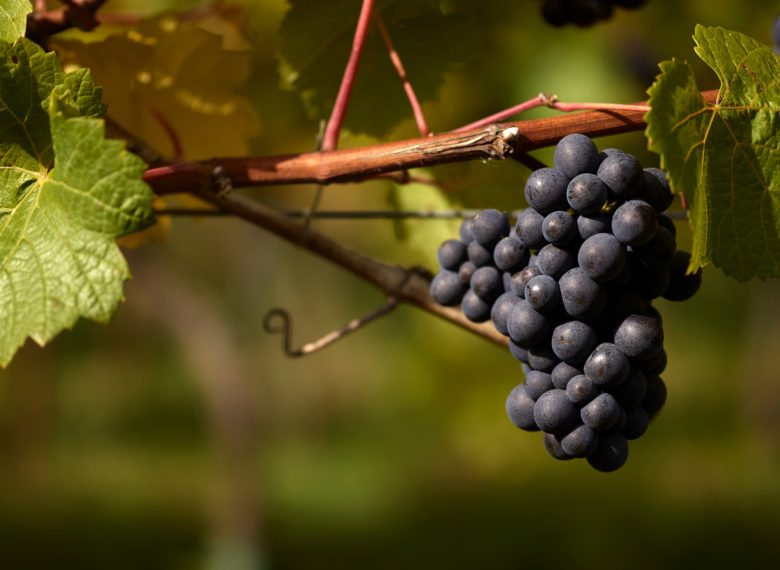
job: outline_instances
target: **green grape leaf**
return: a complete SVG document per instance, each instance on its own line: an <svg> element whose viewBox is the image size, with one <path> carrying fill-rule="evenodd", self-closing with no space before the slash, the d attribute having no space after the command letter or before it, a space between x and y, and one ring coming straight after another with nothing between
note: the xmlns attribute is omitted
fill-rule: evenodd
<svg viewBox="0 0 780 570"><path fill-rule="evenodd" d="M739 281L780 276L780 58L768 47L743 34L715 27L697 26L694 37L698 56L716 72L721 84L716 103L708 105L700 94L692 70L688 64L674 60L661 63L662 72L649 91L651 111L647 114L647 135L650 149L660 154L662 167L666 169L673 189L685 196L690 208L689 216L693 231L691 269L710 262Z"/></svg>
<svg viewBox="0 0 780 570"><path fill-rule="evenodd" d="M14 42L17 38L24 37L26 30L26 24L27 16L32 10L32 3L28 0L0 0L0 40L10 43Z"/></svg>
<svg viewBox="0 0 780 570"><path fill-rule="evenodd" d="M360 10L360 3L353 0L290 0L290 8L280 27L281 75L283 84L298 91L312 117L317 119L326 118L330 115L350 53ZM469 17L461 12L442 14L439 0L379 0L374 8L381 16L417 96L421 102L435 100L450 66L475 54L479 48L478 38L470 27ZM413 116L410 105L376 26L373 21L369 28L344 124L351 132L383 136L404 118Z"/></svg>
<svg viewBox="0 0 780 570"><path fill-rule="evenodd" d="M47 54L32 42L22 39L11 45L0 40L0 316L0 365L7 365L28 336L43 345L65 328L71 328L80 315L104 323L110 319L123 295L123 283L129 276L128 266L115 243L115 237L144 228L154 222L151 206L152 192L142 180L145 164L126 150L122 142L105 140L101 92L85 70L64 74L55 54Z"/></svg>

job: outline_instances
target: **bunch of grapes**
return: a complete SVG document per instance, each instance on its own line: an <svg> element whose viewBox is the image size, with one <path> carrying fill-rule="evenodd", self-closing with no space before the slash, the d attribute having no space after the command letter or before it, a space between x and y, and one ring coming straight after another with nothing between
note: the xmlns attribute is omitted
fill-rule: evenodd
<svg viewBox="0 0 780 570"><path fill-rule="evenodd" d="M444 306L460 305L465 316L476 323L490 320L499 332L509 337L510 353L523 364L526 380L511 391L505 405L514 425L526 431L543 431L544 446L557 459L584 458L599 471L612 471L623 465L628 455L628 441L640 437L666 401L666 387L660 376L666 365L661 316L650 302L659 297L679 301L692 297L701 284L701 271L687 274L691 254L677 250L675 225L664 212L674 200L663 170L642 167L634 156L612 148L599 152L590 137L576 133L563 138L554 149L554 168L539 168L528 177L524 195L530 207L522 211L512 227L504 214L494 209L482 210L461 225L460 238L444 241L437 252L441 268L430 284L431 297Z"/></svg>
<svg viewBox="0 0 780 570"><path fill-rule="evenodd" d="M614 6L626 8L636 8L644 4L645 0L544 0L542 11L543 16L548 23L555 26L562 26L570 22L582 27L590 26L597 21L607 19L611 16Z"/></svg>

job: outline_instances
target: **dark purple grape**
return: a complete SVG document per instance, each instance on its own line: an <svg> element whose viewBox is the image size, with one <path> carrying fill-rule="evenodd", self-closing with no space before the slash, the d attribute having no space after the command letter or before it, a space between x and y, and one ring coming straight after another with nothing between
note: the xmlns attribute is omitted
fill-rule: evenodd
<svg viewBox="0 0 780 570"><path fill-rule="evenodd" d="M510 339L509 342L509 350L513 357L522 363L527 364L528 362L528 350L519 346L515 342Z"/></svg>
<svg viewBox="0 0 780 570"><path fill-rule="evenodd" d="M471 232L473 239L487 249L491 249L504 237L509 236L509 223L505 215L501 212L495 209L485 209L480 211L474 216Z"/></svg>
<svg viewBox="0 0 780 570"><path fill-rule="evenodd" d="M464 244L468 244L473 240L472 231L473 221L473 217L469 217L464 219L461 224L459 229L459 233L461 240Z"/></svg>
<svg viewBox="0 0 780 570"><path fill-rule="evenodd" d="M549 213L544 219L542 226L542 232L545 240L552 244L559 246L563 246L573 241L578 235L578 231L576 221L570 214L564 211L559 210Z"/></svg>
<svg viewBox="0 0 780 570"><path fill-rule="evenodd" d="M643 245L633 247L632 250L643 265L649 268L657 268L662 265L668 265L673 261L676 250L676 243L675 236L665 228L659 226L656 230L655 234L650 241Z"/></svg>
<svg viewBox="0 0 780 570"><path fill-rule="evenodd" d="M508 336L508 333L506 323L510 310L516 303L520 301L520 298L511 293L505 293L500 295L492 305L490 316L495 328L502 334Z"/></svg>
<svg viewBox="0 0 780 570"><path fill-rule="evenodd" d="M581 215L577 217L577 222L578 232L582 241L586 240L592 236L601 233L611 233L611 217L607 213L599 212L591 215Z"/></svg>
<svg viewBox="0 0 780 570"><path fill-rule="evenodd" d="M528 349L528 362L531 368L535 370L550 373L560 361L548 346L542 345L536 345Z"/></svg>
<svg viewBox="0 0 780 570"><path fill-rule="evenodd" d="M677 233L676 227L672 219L668 215L664 214L660 214L657 216L658 226L667 229L672 235L676 237Z"/></svg>
<svg viewBox="0 0 780 570"><path fill-rule="evenodd" d="M493 251L493 259L496 266L499 270L513 273L521 269L526 266L529 260L530 254L523 241L516 236L510 236L500 240Z"/></svg>
<svg viewBox="0 0 780 570"><path fill-rule="evenodd" d="M678 250L675 255L669 268L670 274L670 278L668 286L662 296L666 299L673 301L683 301L693 296L700 287L702 279L702 270L700 266L695 273L686 274L690 261L691 255L687 252Z"/></svg>
<svg viewBox="0 0 780 570"><path fill-rule="evenodd" d="M633 246L638 246L647 243L655 234L658 225L656 212L648 203L640 200L629 200L618 207L613 213L611 226L614 236L622 243Z"/></svg>
<svg viewBox="0 0 780 570"><path fill-rule="evenodd" d="M598 385L604 387L614 387L625 381L630 372L630 363L627 357L612 343L601 343L591 352L584 365L583 370L586 375Z"/></svg>
<svg viewBox="0 0 780 570"><path fill-rule="evenodd" d="M526 375L525 384L527 394L531 399L536 400L544 393L554 388L553 387L550 376L551 374L535 370L533 370Z"/></svg>
<svg viewBox="0 0 780 570"><path fill-rule="evenodd" d="M537 264L540 271L544 274L552 277L558 279L567 271L577 265L577 260L574 254L567 250L552 244L548 244L539 251Z"/></svg>
<svg viewBox="0 0 780 570"><path fill-rule="evenodd" d="M577 319L588 319L594 317L603 310L606 302L606 291L603 286L590 279L581 267L574 267L562 275L558 283L562 303L567 314Z"/></svg>
<svg viewBox="0 0 780 570"><path fill-rule="evenodd" d="M665 172L657 168L645 168L643 172L643 178L644 182L641 194L641 198L652 206L659 214L668 209L674 200L674 196L671 191L669 185Z"/></svg>
<svg viewBox="0 0 780 570"><path fill-rule="evenodd" d="M476 241L471 241L467 246L468 259L477 267L487 266L492 264L493 258L492 250L487 249Z"/></svg>
<svg viewBox="0 0 780 570"><path fill-rule="evenodd" d="M565 390L570 379L577 375L582 373L582 370L571 365L565 362L559 362L551 372L551 379L555 388Z"/></svg>
<svg viewBox="0 0 780 570"><path fill-rule="evenodd" d="M489 303L496 299L503 292L503 282L501 274L495 267L488 266L478 268L473 274L470 283L471 288L477 296Z"/></svg>
<svg viewBox="0 0 780 570"><path fill-rule="evenodd" d="M626 250L616 237L608 233L600 233L587 238L580 247L577 258L579 265L590 278L597 282L609 281L617 276L624 267L626 259Z"/></svg>
<svg viewBox="0 0 780 570"><path fill-rule="evenodd" d="M614 432L600 434L597 448L587 459L588 463L597 470L604 472L610 472L619 469L626 461L628 457L628 444L625 437L620 433Z"/></svg>
<svg viewBox="0 0 780 570"><path fill-rule="evenodd" d="M573 178L579 174L588 173L595 173L598 168L600 160L599 156L599 152L595 144L590 138L582 134L577 133L570 134L562 138L555 147L553 160L555 168L560 170L569 178Z"/></svg>
<svg viewBox="0 0 780 570"><path fill-rule="evenodd" d="M441 244L437 252L437 258L440 266L446 269L457 271L462 263L467 260L467 256L466 245L459 240L453 239L448 239Z"/></svg>
<svg viewBox="0 0 780 570"><path fill-rule="evenodd" d="M648 427L649 419L647 412L641 407L636 407L626 411L626 423L620 432L629 440L636 439L645 433Z"/></svg>
<svg viewBox="0 0 780 570"><path fill-rule="evenodd" d="M561 439L560 443L564 452L570 456L582 458L587 457L596 451L599 441L599 437L597 433L587 426L583 425L579 425Z"/></svg>
<svg viewBox="0 0 780 570"><path fill-rule="evenodd" d="M647 383L644 373L637 367L632 367L630 372L626 380L616 387L609 390L622 408L627 409L636 407L645 399L647 392Z"/></svg>
<svg viewBox="0 0 780 570"><path fill-rule="evenodd" d="M653 418L661 409L665 403L667 396L667 389L665 384L659 376L655 375L646 375L647 389L647 393L641 405L645 410L650 418Z"/></svg>
<svg viewBox="0 0 780 570"><path fill-rule="evenodd" d="M468 289L464 295L462 300L461 309L464 315L470 320L477 323L487 321L490 317L492 303L487 302L476 295L472 289Z"/></svg>
<svg viewBox="0 0 780 570"><path fill-rule="evenodd" d="M545 392L537 399L534 408L534 419L537 426L542 430L549 433L562 433L577 423L578 419L578 411L576 407L568 398L564 390L557 389L553 389Z"/></svg>
<svg viewBox="0 0 780 570"><path fill-rule="evenodd" d="M573 178L568 185L566 195L568 203L574 211L580 214L595 214L599 212L607 200L608 194L608 188L600 178L594 174L584 173Z"/></svg>
<svg viewBox="0 0 780 570"><path fill-rule="evenodd" d="M611 196L619 200L626 200L639 193L643 179L643 172L640 162L633 156L622 152L608 156L600 163L597 174L609 189Z"/></svg>
<svg viewBox="0 0 780 570"><path fill-rule="evenodd" d="M568 208L566 200L566 190L570 178L563 172L554 168L545 167L532 172L526 183L524 192L527 203L540 214L545 215L556 210L564 210ZM525 240L521 234L521 239Z"/></svg>
<svg viewBox="0 0 780 570"><path fill-rule="evenodd" d="M583 423L595 431L606 431L612 428L618 421L620 414L620 406L613 396L607 393L602 393L585 405L580 411L580 415Z"/></svg>
<svg viewBox="0 0 780 570"><path fill-rule="evenodd" d="M663 331L661 323L658 319L643 315L633 314L626 317L618 326L614 334L614 343L621 352L630 358L635 358L640 361L649 359L656 355L661 349L663 344Z"/></svg>
<svg viewBox="0 0 780 570"><path fill-rule="evenodd" d="M660 375L665 370L667 363L667 352L662 348L655 356L648 360L637 363L640 369L647 375Z"/></svg>
<svg viewBox="0 0 780 570"><path fill-rule="evenodd" d="M560 303L560 297L559 284L554 278L547 275L538 275L529 280L524 293L524 297L533 308L542 313L546 313L558 307Z"/></svg>
<svg viewBox="0 0 780 570"><path fill-rule="evenodd" d="M534 420L534 414L535 402L527 394L524 384L518 384L509 394L506 401L506 412L511 421L519 428L528 431L538 431L539 429Z"/></svg>
<svg viewBox="0 0 780 570"><path fill-rule="evenodd" d="M596 345L598 341L597 335L593 328L586 324L580 321L569 321L557 326L553 331L551 343L552 350L559 359L574 365L584 362Z"/></svg>
<svg viewBox="0 0 780 570"><path fill-rule="evenodd" d="M430 292L433 299L438 303L445 306L455 306L461 303L461 301L468 288L460 279L458 273L443 269L432 279L430 286Z"/></svg>
<svg viewBox="0 0 780 570"><path fill-rule="evenodd" d="M551 433L543 433L543 443L546 450L553 458L561 460L567 460L572 459L572 456L566 454L561 445L561 443L557 436Z"/></svg>
<svg viewBox="0 0 780 570"><path fill-rule="evenodd" d="M600 392L599 387L587 376L583 374L579 374L570 379L566 387L566 391L569 398L576 406L584 406L596 397Z"/></svg>
<svg viewBox="0 0 780 570"><path fill-rule="evenodd" d="M470 282L472 276L477 267L472 261L466 261L461 264L458 270L458 274L461 280L464 284L468 286Z"/></svg>
<svg viewBox="0 0 780 570"><path fill-rule="evenodd" d="M528 248L536 250L542 248L546 243L542 231L542 224L545 217L532 208L527 208L520 213L516 222L515 227L516 234Z"/></svg>
<svg viewBox="0 0 780 570"><path fill-rule="evenodd" d="M510 337L519 345L526 348L544 341L549 338L551 328L547 317L533 309L526 300L522 300L513 306L507 319L507 329Z"/></svg>

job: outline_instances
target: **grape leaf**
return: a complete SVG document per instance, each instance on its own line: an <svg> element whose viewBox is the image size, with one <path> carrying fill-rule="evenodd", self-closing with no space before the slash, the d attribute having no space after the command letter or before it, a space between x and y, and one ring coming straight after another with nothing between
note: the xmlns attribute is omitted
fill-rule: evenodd
<svg viewBox="0 0 780 570"><path fill-rule="evenodd" d="M313 119L327 118L331 112L351 49L361 4L353 0L290 0L290 8L280 27L281 76L283 84L298 91ZM478 51L477 38L470 28L468 17L463 13L442 13L438 0L379 0L374 10L380 13L417 96L420 101L431 101L436 99L446 71L452 64L466 59ZM383 136L404 118L412 116L409 102L376 27L373 22L369 27L344 126L354 133Z"/></svg>
<svg viewBox="0 0 780 570"><path fill-rule="evenodd" d="M109 36L98 42L85 43L80 41L55 39L52 43L67 69L70 65L89 68L95 79L103 88L103 98L111 110L111 118L126 129L169 157L176 154L174 138L181 146L179 159L196 160L220 156L245 155L250 151L249 140L259 132L259 120L251 103L240 91L251 71L250 53L245 50L225 49L223 37L200 28L196 23L179 21L174 15L164 14L143 21L133 28Z"/></svg>
<svg viewBox="0 0 780 570"><path fill-rule="evenodd" d="M122 142L105 140L100 91L86 70L64 74L55 53L45 53L35 44L23 38L12 45L0 40L0 316L0 365L5 366L28 336L43 345L82 316L106 323L122 298L122 284L129 276L127 265L113 238L142 228L153 223L152 192L141 178L146 167L140 159L126 151Z"/></svg>
<svg viewBox="0 0 780 570"><path fill-rule="evenodd" d="M10 43L25 35L27 15L32 11L32 6L29 0L0 0L0 40L6 41Z"/></svg>
<svg viewBox="0 0 780 570"><path fill-rule="evenodd" d="M768 47L743 34L715 27L697 26L694 37L698 56L717 73L721 85L716 103L708 105L700 95L692 70L688 64L674 60L661 63L662 72L649 91L651 111L647 115L649 148L660 154L662 167L666 169L673 188L684 194L690 206L689 216L693 230L691 269L710 262L740 281L780 276L780 84L780 58Z"/></svg>

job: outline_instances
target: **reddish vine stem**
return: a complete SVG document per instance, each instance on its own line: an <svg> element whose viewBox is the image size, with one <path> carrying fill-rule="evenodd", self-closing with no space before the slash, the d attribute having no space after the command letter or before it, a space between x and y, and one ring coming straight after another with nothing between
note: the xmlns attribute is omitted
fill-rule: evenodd
<svg viewBox="0 0 780 570"><path fill-rule="evenodd" d="M363 0L351 52L337 96L332 113L327 125L322 146L323 152L337 149L339 135L357 72L374 5L374 0Z"/></svg>
<svg viewBox="0 0 780 570"><path fill-rule="evenodd" d="M621 111L594 111L502 124L465 132L446 133L427 137L346 150L260 157L222 158L209 161L180 163L149 169L144 178L158 194L195 192L210 183L213 167L220 166L236 188L251 186L308 183L355 182L383 174L419 167L477 159L498 159L554 144L567 134L578 132L594 137L640 130L645 127L644 112L637 110ZM718 92L714 90L702 94L706 102L713 103Z"/></svg>
<svg viewBox="0 0 780 570"><path fill-rule="evenodd" d="M387 49L391 60L400 78L409 101L420 133L424 137L429 136L430 132L419 101L409 80L399 55L394 46L384 22L379 12L375 12L374 17L378 30Z"/></svg>

